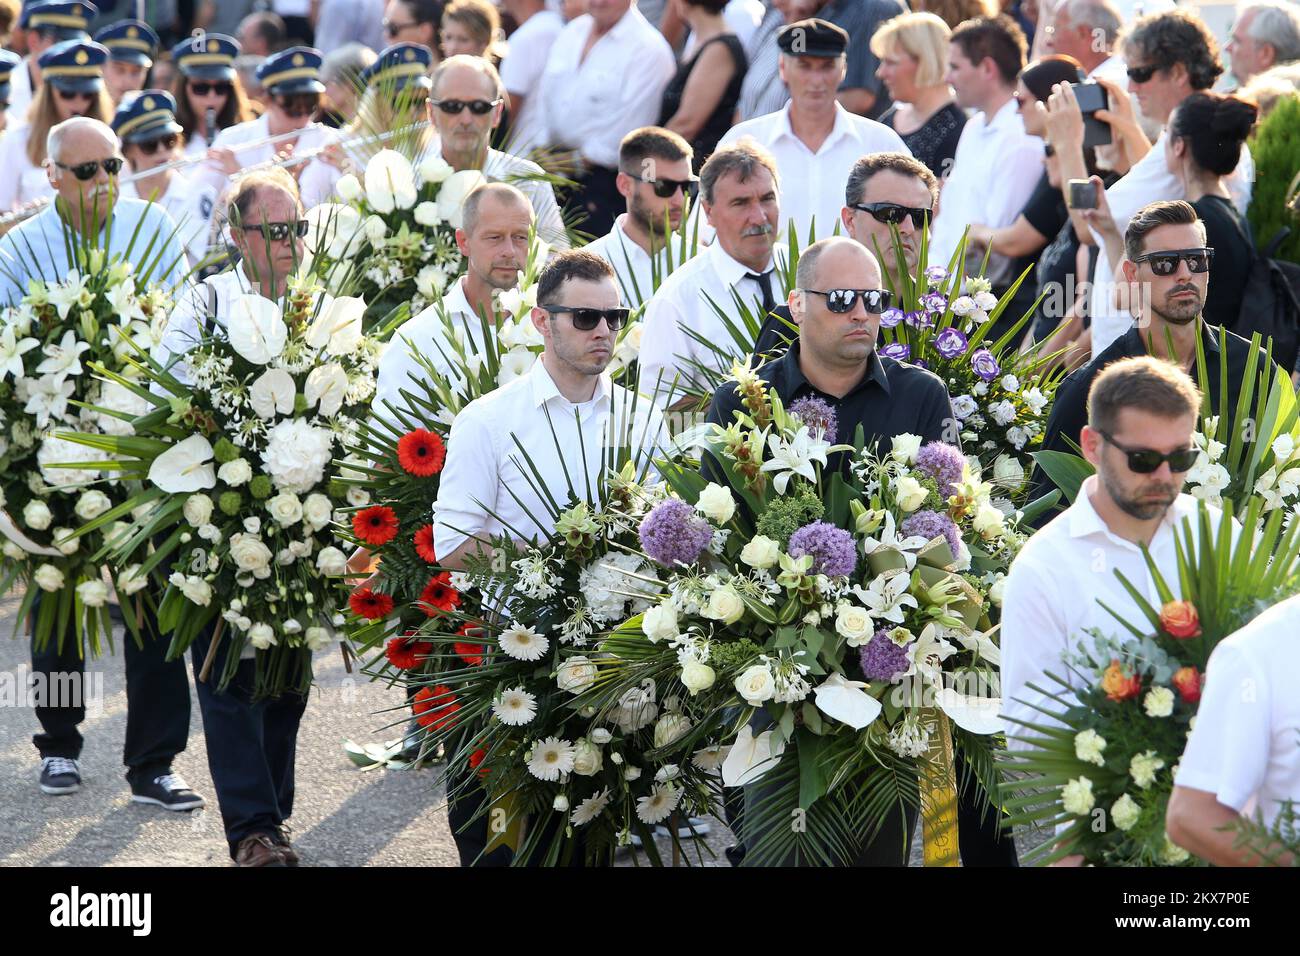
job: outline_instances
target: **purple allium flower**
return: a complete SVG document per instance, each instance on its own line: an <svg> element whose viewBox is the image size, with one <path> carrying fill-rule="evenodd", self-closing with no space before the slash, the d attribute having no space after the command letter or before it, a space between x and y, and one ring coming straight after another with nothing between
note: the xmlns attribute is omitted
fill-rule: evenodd
<svg viewBox="0 0 1300 956"><path fill-rule="evenodd" d="M680 499L670 498L655 506L644 518L639 527L639 539L647 555L661 565L671 567L678 563L690 564L696 561L711 544L712 531L706 520L696 514L691 506Z"/></svg>
<svg viewBox="0 0 1300 956"><path fill-rule="evenodd" d="M924 294L920 298L920 303L927 312L942 314L947 308L948 304L948 300L947 296L937 290L933 290Z"/></svg>
<svg viewBox="0 0 1300 956"><path fill-rule="evenodd" d="M821 431L826 442L835 443L837 433L837 416L833 407L825 401L814 396L806 396L795 401L789 406L788 411L812 431Z"/></svg>
<svg viewBox="0 0 1300 956"><path fill-rule="evenodd" d="M949 274L944 267L938 265L934 265L928 267L925 271L926 278L933 284L937 284L942 282L948 278Z"/></svg>
<svg viewBox="0 0 1300 956"><path fill-rule="evenodd" d="M950 326L940 331L936 336L933 343L936 350L944 359L951 360L963 354L968 346L968 337L955 327Z"/></svg>
<svg viewBox="0 0 1300 956"><path fill-rule="evenodd" d="M957 447L942 442L932 441L923 446L918 452L915 461L916 467L936 480L941 497L946 500L954 491L954 487L961 479L966 463L965 457Z"/></svg>
<svg viewBox="0 0 1300 956"><path fill-rule="evenodd" d="M916 512L905 519L900 526L902 533L907 536L916 535L924 538L928 541L941 536L945 538L954 556L959 553L961 539L959 531L955 524L946 514L929 509Z"/></svg>
<svg viewBox="0 0 1300 956"><path fill-rule="evenodd" d="M907 646L900 646L890 639L886 630L880 629L866 645L860 648L860 662L863 673L870 680L893 681L907 671L910 666Z"/></svg>
<svg viewBox="0 0 1300 956"><path fill-rule="evenodd" d="M856 566L856 548L852 535L847 531L824 521L817 521L801 527L792 534L789 540L788 554L796 558L811 554L813 558L813 571L831 577L846 576L852 574Z"/></svg>
<svg viewBox="0 0 1300 956"><path fill-rule="evenodd" d="M881 326L887 328L892 328L897 326L904 321L904 313L900 309L894 308L890 308L881 313Z"/></svg>
<svg viewBox="0 0 1300 956"><path fill-rule="evenodd" d="M910 348L908 344L900 342L896 342L887 345L879 350L879 354L885 357L898 361L907 361L910 357Z"/></svg>
<svg viewBox="0 0 1300 956"><path fill-rule="evenodd" d="M970 360L974 371L986 382L991 381L999 376L1001 369L993 354L986 348L981 348L971 353Z"/></svg>

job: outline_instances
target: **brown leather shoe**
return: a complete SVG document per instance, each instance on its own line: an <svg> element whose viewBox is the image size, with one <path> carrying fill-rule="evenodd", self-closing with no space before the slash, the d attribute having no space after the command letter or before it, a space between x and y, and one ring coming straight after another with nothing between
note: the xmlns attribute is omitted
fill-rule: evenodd
<svg viewBox="0 0 1300 956"><path fill-rule="evenodd" d="M256 833L242 839L238 845L235 860L238 867L284 867L287 861L282 847L277 843L274 835L267 833Z"/></svg>
<svg viewBox="0 0 1300 956"><path fill-rule="evenodd" d="M289 836L291 829L288 824L281 824L277 832L273 837L280 849L288 866L297 866L300 860L298 855L290 843Z"/></svg>

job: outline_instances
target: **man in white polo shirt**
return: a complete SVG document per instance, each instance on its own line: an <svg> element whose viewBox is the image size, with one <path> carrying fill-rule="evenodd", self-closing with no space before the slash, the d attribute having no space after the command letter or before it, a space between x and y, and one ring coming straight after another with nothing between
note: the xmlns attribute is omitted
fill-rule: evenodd
<svg viewBox="0 0 1300 956"><path fill-rule="evenodd" d="M839 221L844 183L856 159L871 152L897 152L911 154L897 133L882 124L850 112L837 102L837 91L846 74L849 33L829 21L813 18L790 23L778 32L779 75L790 91L790 102L780 110L735 125L718 141L721 147L750 136L773 154L781 179L782 235L786 234L788 222L793 224L802 243L815 224L815 239L831 237Z"/></svg>

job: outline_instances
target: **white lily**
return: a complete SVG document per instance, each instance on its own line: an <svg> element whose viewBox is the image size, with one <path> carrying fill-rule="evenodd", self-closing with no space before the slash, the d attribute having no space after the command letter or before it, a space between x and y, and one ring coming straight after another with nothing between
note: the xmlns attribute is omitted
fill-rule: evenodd
<svg viewBox="0 0 1300 956"><path fill-rule="evenodd" d="M884 520L877 537L866 537L863 541L863 553L868 556L880 551L892 550L900 554L904 560L906 569L909 573L916 564L916 554L929 542L923 536L915 535L900 537L897 533L896 520L891 512L885 511Z"/></svg>
<svg viewBox="0 0 1300 956"><path fill-rule="evenodd" d="M88 277L73 269L62 283L48 289L48 302L56 308L60 319L66 319L72 307L79 304L81 298L86 289Z"/></svg>
<svg viewBox="0 0 1300 956"><path fill-rule="evenodd" d="M151 465L148 477L153 484L169 494L186 493L209 489L216 486L216 475L213 463L214 453L212 446L203 435L192 435L158 456Z"/></svg>
<svg viewBox="0 0 1300 956"><path fill-rule="evenodd" d="M901 625L905 618L905 607L918 607L917 599L908 592L910 584L910 575L906 573L898 573L887 576L878 576L871 581L869 588L865 589L858 585L853 586L852 592L869 610L873 619L889 621Z"/></svg>
<svg viewBox="0 0 1300 956"><path fill-rule="evenodd" d="M1008 728L1001 714L1002 699L998 697L983 697L962 695L952 687L944 687L937 695L937 705L958 726L969 732L982 735L988 735L1003 732Z"/></svg>
<svg viewBox="0 0 1300 956"><path fill-rule="evenodd" d="M829 717L858 730L865 728L879 716L883 708L879 701L863 691L869 685L863 682L846 680L841 673L833 673L814 690L816 707Z"/></svg>
<svg viewBox="0 0 1300 956"><path fill-rule="evenodd" d="M279 305L271 300L249 292L238 297L231 307L227 330L230 344L240 355L253 364L264 365L281 354L286 342L288 331Z"/></svg>
<svg viewBox="0 0 1300 956"><path fill-rule="evenodd" d="M69 375L80 375L83 371L79 356L90 348L89 344L78 339L76 333L69 329L64 334L60 342L47 344L43 350L46 357L34 370L39 374L52 374L60 380Z"/></svg>
<svg viewBox="0 0 1300 956"><path fill-rule="evenodd" d="M35 416L37 427L44 430L49 424L51 419L63 419L66 415L68 403L75 388L75 383L52 375L46 375L34 380L27 380L28 397L23 410Z"/></svg>
<svg viewBox="0 0 1300 956"><path fill-rule="evenodd" d="M762 464L760 471L777 473L772 485L778 494L785 494L790 478L796 474L815 482L816 473L813 467L814 462L825 465L830 444L819 437L814 436L806 426L801 426L788 443L779 434L769 434L768 439L769 459Z"/></svg>
<svg viewBox="0 0 1300 956"><path fill-rule="evenodd" d="M293 413L296 387L292 376L284 369L267 369L252 384L249 391L249 400L254 413L263 419L269 420L278 415L287 415Z"/></svg>
<svg viewBox="0 0 1300 956"><path fill-rule="evenodd" d="M972 632L959 631L954 634L964 647L995 666L1000 666L1000 649L991 636L992 632L970 631Z"/></svg>
<svg viewBox="0 0 1300 956"><path fill-rule="evenodd" d="M925 628L917 640L908 647L910 666L904 677L910 677L919 675L923 680L936 686L942 683L942 662L956 652L956 648L944 639L941 629L934 623L930 623Z"/></svg>
<svg viewBox="0 0 1300 956"><path fill-rule="evenodd" d="M724 786L737 787L754 782L776 767L786 745L784 739L773 748L773 731L764 731L755 738L750 727L746 724L741 729L722 766L722 779Z"/></svg>
<svg viewBox="0 0 1300 956"><path fill-rule="evenodd" d="M126 326L133 320L145 321L146 317L138 297L134 279L128 278L111 287L105 296L113 312L118 318L121 325Z"/></svg>
<svg viewBox="0 0 1300 956"><path fill-rule="evenodd" d="M10 375L17 379L24 375L23 355L40 345L39 340L29 337L17 339L13 327L6 327L0 337L0 382Z"/></svg>

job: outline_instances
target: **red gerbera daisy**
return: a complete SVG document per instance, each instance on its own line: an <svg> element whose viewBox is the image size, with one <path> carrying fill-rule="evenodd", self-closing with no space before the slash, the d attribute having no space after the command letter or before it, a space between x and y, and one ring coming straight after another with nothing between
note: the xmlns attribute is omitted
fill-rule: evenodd
<svg viewBox="0 0 1300 956"><path fill-rule="evenodd" d="M389 640L386 646L385 651L388 661L398 668L404 670L410 670L416 668L434 653L434 645L430 642L424 641L409 637L396 637Z"/></svg>
<svg viewBox="0 0 1300 956"><path fill-rule="evenodd" d="M454 652L470 666L480 666L484 661L486 646L474 641L457 641L454 645ZM483 624L476 622L467 622L460 627L457 633L459 637L471 638L480 634Z"/></svg>
<svg viewBox="0 0 1300 956"><path fill-rule="evenodd" d="M452 692L451 688L445 685L437 685L431 689L423 686L416 694L413 703L413 712L420 726L438 731L455 722L460 703Z"/></svg>
<svg viewBox="0 0 1300 956"><path fill-rule="evenodd" d="M460 593L450 585L450 572L443 572L432 577L422 592L419 600L422 608L428 617L434 617L440 612L448 612L459 606L460 600Z"/></svg>
<svg viewBox="0 0 1300 956"><path fill-rule="evenodd" d="M392 611L394 604L392 597L386 594L376 592L366 586L358 589L351 594L349 601L352 611L359 616L372 620L380 619L386 616Z"/></svg>
<svg viewBox="0 0 1300 956"><path fill-rule="evenodd" d="M437 434L424 429L416 429L403 436L398 442L397 451L399 463L404 470L417 477L429 477L441 472L445 461L446 451L444 442Z"/></svg>
<svg viewBox="0 0 1300 956"><path fill-rule="evenodd" d="M373 506L357 512L353 518L353 531L358 538L368 544L377 547L387 544L397 534L399 521L396 514L392 508L385 506Z"/></svg>
<svg viewBox="0 0 1300 956"><path fill-rule="evenodd" d="M432 524L428 524L417 531L414 536L414 546L419 556L428 563L433 564L438 563L434 547L433 528Z"/></svg>
<svg viewBox="0 0 1300 956"><path fill-rule="evenodd" d="M485 777L490 772L489 768L482 765L487 755L483 748L478 748L472 753L468 759L468 764L471 769L476 769L481 777Z"/></svg>

